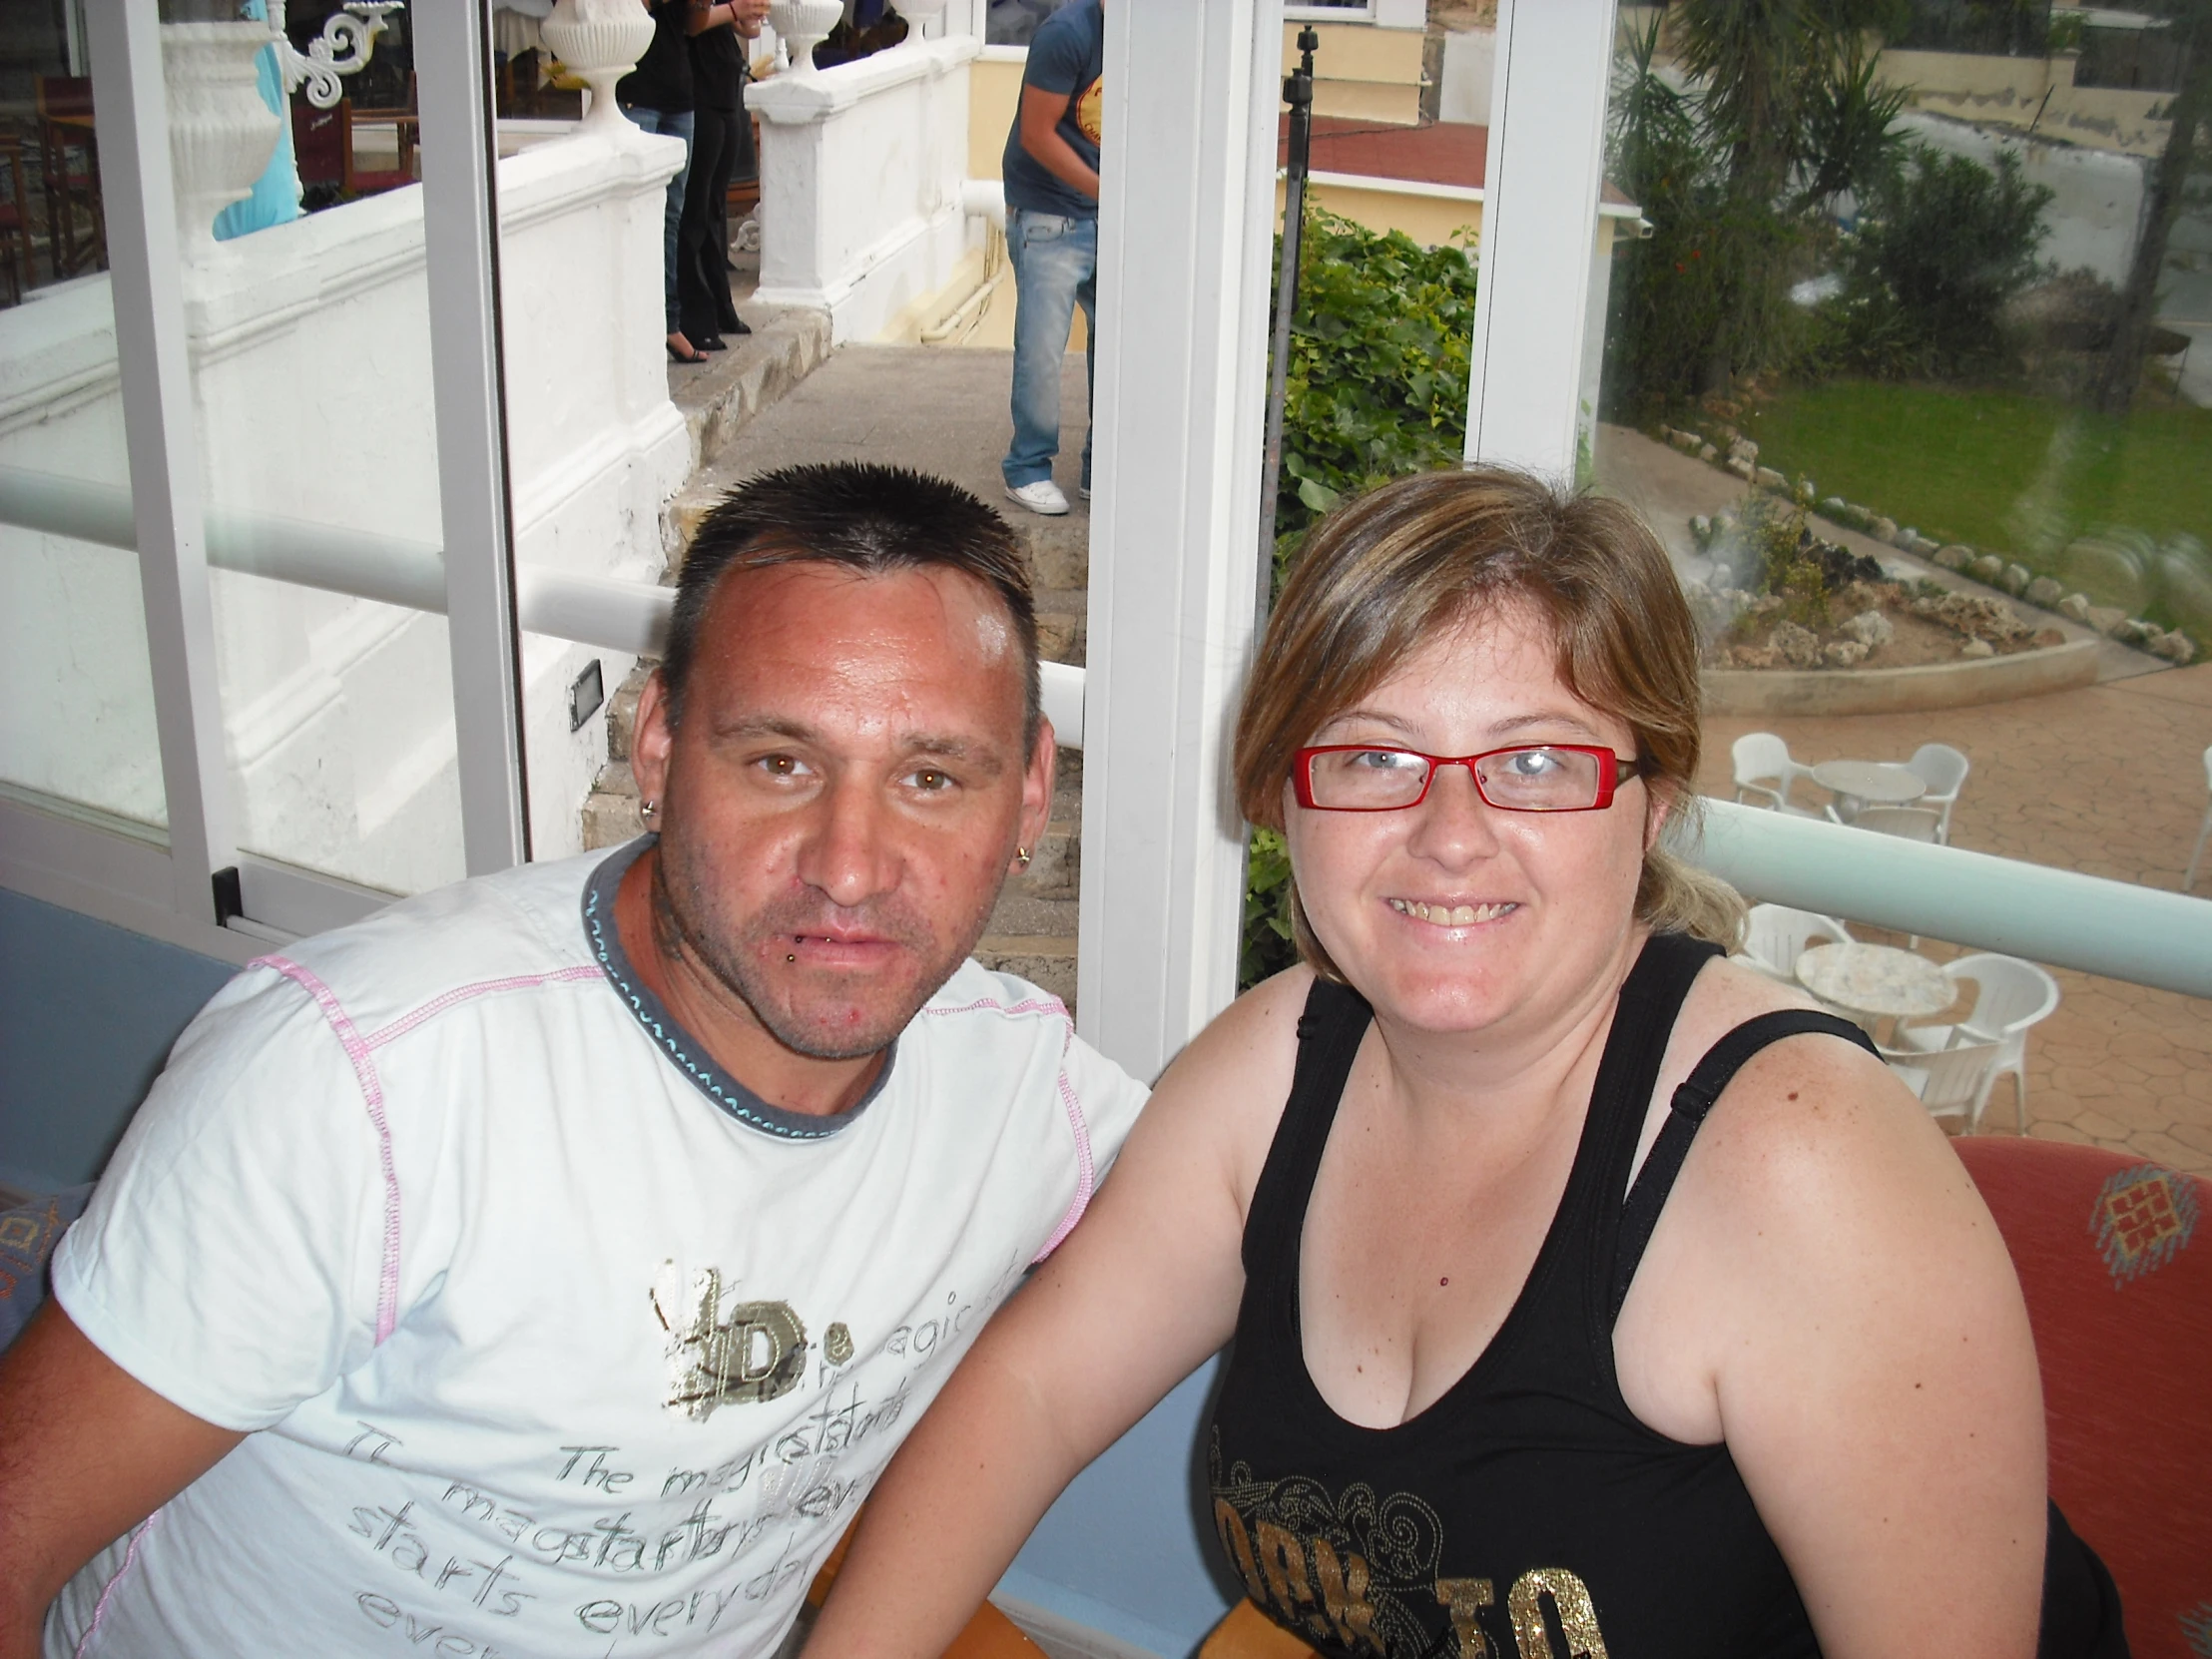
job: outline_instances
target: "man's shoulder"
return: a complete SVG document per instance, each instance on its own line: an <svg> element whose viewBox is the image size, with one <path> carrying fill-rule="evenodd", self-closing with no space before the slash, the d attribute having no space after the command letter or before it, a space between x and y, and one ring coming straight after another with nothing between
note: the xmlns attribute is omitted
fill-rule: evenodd
<svg viewBox="0 0 2212 1659"><path fill-rule="evenodd" d="M1054 65L1078 74L1087 69L1103 43L1103 13L1097 0L1072 0L1040 23L1030 41L1030 62L1039 67Z"/></svg>
<svg viewBox="0 0 2212 1659"><path fill-rule="evenodd" d="M581 897L592 870L609 854L591 853L471 878L398 901L349 926L297 941L260 958L260 964L297 983L321 1005L326 1016L364 1033L424 1014L484 986L517 991L598 977L602 970L589 944L581 916Z"/></svg>
<svg viewBox="0 0 2212 1659"><path fill-rule="evenodd" d="M1063 1047L1073 1031L1072 1017L1061 999L1017 975L988 969L970 957L952 974L917 1014L914 1026L926 1039L1024 1048L1041 1042Z"/></svg>

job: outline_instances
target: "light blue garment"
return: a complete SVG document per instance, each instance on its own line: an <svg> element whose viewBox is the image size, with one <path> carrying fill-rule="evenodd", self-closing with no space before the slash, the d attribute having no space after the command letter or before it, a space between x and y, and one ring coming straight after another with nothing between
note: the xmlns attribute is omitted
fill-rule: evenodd
<svg viewBox="0 0 2212 1659"><path fill-rule="evenodd" d="M279 117L279 131L273 157L248 198L227 206L214 220L213 235L220 242L301 218L300 200L301 190L296 170L288 108L276 48L272 45L262 48L256 59L258 87L265 106ZM248 21L266 22L266 0L246 0L243 10Z"/></svg>
<svg viewBox="0 0 2212 1659"><path fill-rule="evenodd" d="M1003 478L1013 489L1050 477L1059 445L1062 366L1075 307L1080 304L1086 319L1086 383L1095 385L1097 221L1012 209L1007 214L1008 248L1017 289L1011 405L1014 439L1002 463ZM1091 436L1087 419L1080 482L1090 487Z"/></svg>

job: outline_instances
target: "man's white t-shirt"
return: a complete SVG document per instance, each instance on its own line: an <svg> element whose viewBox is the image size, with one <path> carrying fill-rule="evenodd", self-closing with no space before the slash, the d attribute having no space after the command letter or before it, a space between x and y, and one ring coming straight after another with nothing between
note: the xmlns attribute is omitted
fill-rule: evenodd
<svg viewBox="0 0 2212 1659"><path fill-rule="evenodd" d="M1144 1090L1075 1037L1062 1005L1024 982L965 963L904 1030L870 1099L835 1119L778 1113L716 1067L631 973L612 926L613 885L642 841L611 856L531 866L424 895L242 972L191 1025L54 1265L55 1295L86 1337L131 1376L198 1417L251 1433L229 1456L72 1580L47 1620L46 1654L221 1659L249 1653L549 1659L769 1651L889 1455L1028 1264L1064 1236L1133 1124Z"/></svg>

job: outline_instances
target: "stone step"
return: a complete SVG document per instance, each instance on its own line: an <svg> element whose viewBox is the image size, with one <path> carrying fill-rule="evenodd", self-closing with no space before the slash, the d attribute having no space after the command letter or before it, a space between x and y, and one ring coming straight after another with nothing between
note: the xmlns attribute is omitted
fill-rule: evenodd
<svg viewBox="0 0 2212 1659"><path fill-rule="evenodd" d="M829 313L805 307L781 307L748 303L752 333L729 337L729 348L701 366L669 364L670 397L685 419L691 446L691 473L694 477L721 458L734 439L762 411L782 397L828 357L831 346ZM688 531L669 542L672 550L688 537Z"/></svg>

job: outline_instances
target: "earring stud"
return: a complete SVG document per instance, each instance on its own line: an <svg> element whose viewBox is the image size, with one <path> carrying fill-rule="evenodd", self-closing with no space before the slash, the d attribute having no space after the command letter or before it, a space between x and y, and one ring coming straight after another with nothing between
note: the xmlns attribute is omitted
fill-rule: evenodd
<svg viewBox="0 0 2212 1659"><path fill-rule="evenodd" d="M658 806L656 802L648 800L641 803L640 814L642 819L649 821L656 817L658 812Z"/></svg>
<svg viewBox="0 0 2212 1659"><path fill-rule="evenodd" d="M1024 868L1028 867L1032 860L1032 854L1026 846L1017 845L1015 857L1018 864Z"/></svg>

